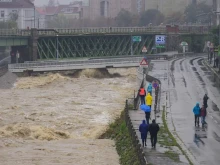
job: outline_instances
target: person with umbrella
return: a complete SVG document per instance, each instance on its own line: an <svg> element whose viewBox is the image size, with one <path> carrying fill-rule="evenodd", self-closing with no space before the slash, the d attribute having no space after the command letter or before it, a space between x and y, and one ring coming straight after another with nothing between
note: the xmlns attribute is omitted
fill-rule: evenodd
<svg viewBox="0 0 220 165"><path fill-rule="evenodd" d="M151 108L148 106L144 104L140 106L140 109L144 111L145 113L145 117L148 125L149 123L151 112Z"/></svg>
<svg viewBox="0 0 220 165"><path fill-rule="evenodd" d="M147 138L148 128L148 124L145 123L145 119L144 121L143 119L142 124L140 124L139 129L139 131L141 134L142 143L143 147L148 145L146 144Z"/></svg>

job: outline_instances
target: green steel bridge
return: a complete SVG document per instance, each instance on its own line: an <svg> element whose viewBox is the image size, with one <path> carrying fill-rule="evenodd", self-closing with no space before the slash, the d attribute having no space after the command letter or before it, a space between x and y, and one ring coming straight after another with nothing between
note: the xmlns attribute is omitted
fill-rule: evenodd
<svg viewBox="0 0 220 165"><path fill-rule="evenodd" d="M51 59L65 59L74 58L116 56L136 55L140 55L144 46L148 49L148 54L152 54L153 48L155 45L155 35L167 35L166 51L175 45L175 47L186 37L203 37L209 35L209 27L197 26L160 26L156 27L112 27L92 28L70 29L36 29L24 30L18 29L4 30L0 30L0 47L10 46L13 54L14 54L18 51L21 57L21 62L26 61L31 61ZM134 36L138 37L138 41L133 41Z"/></svg>

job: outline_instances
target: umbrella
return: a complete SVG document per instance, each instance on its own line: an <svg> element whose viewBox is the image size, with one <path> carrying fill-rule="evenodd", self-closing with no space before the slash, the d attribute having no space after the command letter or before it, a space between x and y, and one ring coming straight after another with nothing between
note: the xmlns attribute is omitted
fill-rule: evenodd
<svg viewBox="0 0 220 165"><path fill-rule="evenodd" d="M145 112L151 112L151 108L148 106L144 104L140 106L141 107L139 108Z"/></svg>

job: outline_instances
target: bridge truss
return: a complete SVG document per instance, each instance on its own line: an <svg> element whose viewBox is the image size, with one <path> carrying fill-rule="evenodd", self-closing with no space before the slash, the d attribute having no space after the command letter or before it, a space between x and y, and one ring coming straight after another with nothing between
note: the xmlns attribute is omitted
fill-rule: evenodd
<svg viewBox="0 0 220 165"><path fill-rule="evenodd" d="M113 56L117 56L130 55L133 53L134 55L141 54L142 49L145 45L150 51L154 44L154 35L148 35L150 34L145 35L141 34L141 42L132 42L132 35L101 35L95 36L91 35L77 36L62 36L44 37L40 37L37 44L38 54L38 59L53 59L60 58L58 59L71 58L95 57ZM132 49L131 47L132 44Z"/></svg>

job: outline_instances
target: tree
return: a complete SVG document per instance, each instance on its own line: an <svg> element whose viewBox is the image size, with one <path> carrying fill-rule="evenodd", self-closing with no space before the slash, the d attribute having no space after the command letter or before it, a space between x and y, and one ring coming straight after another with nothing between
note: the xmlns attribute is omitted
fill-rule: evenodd
<svg viewBox="0 0 220 165"><path fill-rule="evenodd" d="M72 20L67 18L63 15L58 15L52 19L48 22L48 28L67 28L71 27L72 21Z"/></svg>
<svg viewBox="0 0 220 165"><path fill-rule="evenodd" d="M9 20L7 21L0 21L0 29L12 29L15 28L13 29L17 28L17 23L14 21Z"/></svg>
<svg viewBox="0 0 220 165"><path fill-rule="evenodd" d="M163 23L164 19L164 15L159 11L155 9L150 9L146 11L145 10L142 14L141 12L139 23L141 26L145 26L151 23L151 24L155 25L159 25L159 24Z"/></svg>
<svg viewBox="0 0 220 165"><path fill-rule="evenodd" d="M176 12L172 13L169 17L166 18L165 23L169 24L174 23L175 24L179 24L184 23L185 20L184 19L183 13L181 12Z"/></svg>
<svg viewBox="0 0 220 165"><path fill-rule="evenodd" d="M205 2L200 2L202 3L196 3L198 4L192 3L186 7L185 12L184 10L185 18L185 22L191 23L195 23L199 21L202 23L209 23L210 21L210 17L209 17L211 13L212 9L210 5L205 4Z"/></svg>
<svg viewBox="0 0 220 165"><path fill-rule="evenodd" d="M132 14L128 11L124 9L122 9L118 14L116 18L115 17L117 26L124 27L131 26L132 22Z"/></svg>

